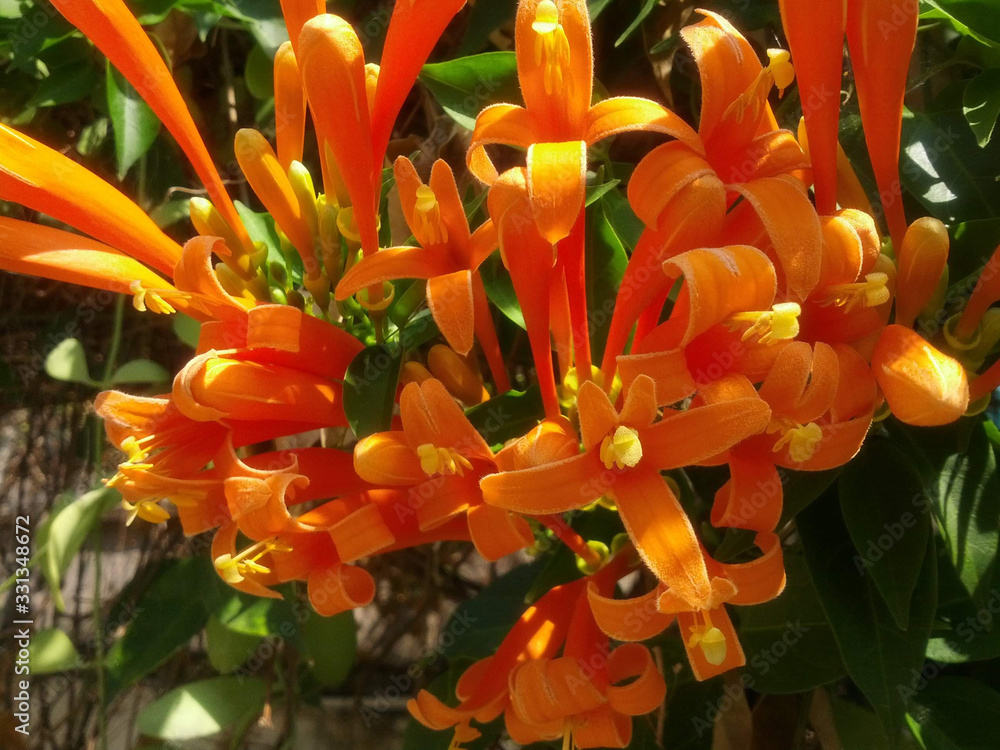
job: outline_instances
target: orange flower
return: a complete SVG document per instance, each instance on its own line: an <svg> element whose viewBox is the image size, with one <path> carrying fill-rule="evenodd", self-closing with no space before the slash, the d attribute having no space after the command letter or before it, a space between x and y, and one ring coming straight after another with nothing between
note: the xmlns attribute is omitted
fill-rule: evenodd
<svg viewBox="0 0 1000 750"><path fill-rule="evenodd" d="M531 212L541 235L551 245L559 244L559 261L563 268L572 317L573 343L580 380L590 378L591 361L585 280L583 211L588 147L613 135L636 130L656 131L681 139L697 150L701 148L694 131L681 119L655 102L635 97L611 97L592 106L593 58L589 17L585 0L520 0L514 34L519 79L526 107L500 103L486 108L478 116L467 158L471 173L490 186L500 177L485 148L491 143L526 148L527 181Z"/></svg>
<svg viewBox="0 0 1000 750"><path fill-rule="evenodd" d="M762 555L748 563L722 564L705 555L704 562L713 582L713 596L698 606L694 606L667 585L662 584L646 594L627 600L615 600L592 583L588 587L588 596L597 625L614 640L629 642L649 639L661 632L677 620L692 671L696 679L705 680L745 664L745 656L724 604L743 606L761 604L778 596L784 590L785 578L780 541L774 533L759 533L754 540Z"/></svg>
<svg viewBox="0 0 1000 750"><path fill-rule="evenodd" d="M492 220L488 220L471 234L452 171L445 161L439 159L434 165L429 184L422 183L409 159L401 157L395 161L394 170L404 216L420 247L387 248L363 259L350 269L337 286L336 297L342 300L372 285L403 278L427 279L427 303L440 330L454 350L464 355L471 350L475 334L483 348L500 392L509 390L509 384L491 316L485 290L478 268L497 247L497 232Z"/></svg>
<svg viewBox="0 0 1000 750"><path fill-rule="evenodd" d="M366 256L378 251L377 220L382 164L395 119L426 60L447 24L464 5L466 0L414 0L395 4L382 54L382 67L366 66L362 46L350 24L335 15L323 14L307 19L298 37L296 53L301 76L318 133L321 156L327 165L327 194L336 195L341 208L352 207L351 222Z"/></svg>
<svg viewBox="0 0 1000 750"><path fill-rule="evenodd" d="M467 516L472 540L486 559L495 560L533 543L533 535L526 521L518 516L484 504L479 485L480 477L496 470L493 453L440 382L432 379L419 384L411 383L404 388L400 398L402 430L378 433L362 439L355 448L355 468L359 476L376 485L412 488L395 512L404 517L416 517L421 530L430 530L458 515Z"/></svg>
<svg viewBox="0 0 1000 750"><path fill-rule="evenodd" d="M667 688L646 647L633 643L611 650L608 637L599 630L586 597L588 586L608 596L617 581L628 569L632 552L628 546L601 570L590 577L552 589L522 615L493 656L474 663L461 677L455 690L461 704L452 709L424 690L407 705L415 719L435 730L455 728L453 748L480 735L470 722L487 723L503 713L508 733L520 745L562 738L566 747L628 747L632 733L631 717L647 713L663 702Z"/></svg>
<svg viewBox="0 0 1000 750"><path fill-rule="evenodd" d="M744 377L732 375L702 390L703 403L684 411L667 410L659 422L653 380L641 375L628 388L622 412L616 412L602 389L591 382L582 384L577 398L584 453L529 469L502 472L484 477L481 484L484 499L491 505L528 515L546 515L580 508L606 495L613 496L624 525L644 562L659 578L697 608L712 596L712 586L694 528L659 472L704 461L723 452L766 427L771 412Z"/></svg>

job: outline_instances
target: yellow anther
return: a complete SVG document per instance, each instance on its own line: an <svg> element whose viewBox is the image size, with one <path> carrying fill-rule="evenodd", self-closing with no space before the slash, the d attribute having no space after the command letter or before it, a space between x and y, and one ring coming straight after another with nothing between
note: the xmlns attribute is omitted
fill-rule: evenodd
<svg viewBox="0 0 1000 750"><path fill-rule="evenodd" d="M416 191L416 199L414 216L418 231L418 238L422 244L431 245L442 244L448 242L448 235L447 228L442 221L439 204L432 188L426 185L421 185Z"/></svg>
<svg viewBox="0 0 1000 750"><path fill-rule="evenodd" d="M761 343L770 344L782 340L794 339L798 335L800 328L798 317L801 313L801 308L799 304L792 302L776 303L770 311L756 311L733 314L730 318L730 325L734 330L745 324L750 324L742 336L743 342L754 336L758 337Z"/></svg>
<svg viewBox="0 0 1000 750"><path fill-rule="evenodd" d="M130 527L137 517L152 524L158 524L166 522L170 516L168 512L158 504L156 500L142 500L132 504L123 498L122 501L122 506L129 514L125 524Z"/></svg>
<svg viewBox="0 0 1000 750"><path fill-rule="evenodd" d="M637 466L643 455L642 445L637 431L626 426L619 426L612 435L605 437L600 447L600 457L606 468L611 470L614 466L620 469Z"/></svg>
<svg viewBox="0 0 1000 750"><path fill-rule="evenodd" d="M722 631L712 625L711 617L708 610L702 611L705 621L705 625L695 625L687 642L688 648L700 648L707 661L714 666L722 664L725 660L728 650L725 636Z"/></svg>
<svg viewBox="0 0 1000 750"><path fill-rule="evenodd" d="M780 426L771 431L783 430L783 435L774 445L773 449L776 453L787 445L792 462L800 463L810 460L824 437L822 430L816 423L812 422L805 425L795 424Z"/></svg>
<svg viewBox="0 0 1000 750"><path fill-rule="evenodd" d="M133 295L133 307L140 312L149 311L156 314L172 314L176 312L175 308L163 298L163 295L172 295L178 298L187 298L191 296L171 290L160 290L148 289L138 279L130 283L130 291Z"/></svg>
<svg viewBox="0 0 1000 750"><path fill-rule="evenodd" d="M429 476L439 475L446 476L464 476L465 470L472 470L472 463L454 449L434 446L433 444L427 443L418 446L417 451L422 470Z"/></svg>
<svg viewBox="0 0 1000 750"><path fill-rule="evenodd" d="M891 298L891 294L888 288L888 275L879 271L866 274L865 281L848 284L830 286L823 304L830 305L843 306L849 312L861 306L868 307L874 307L887 303Z"/></svg>
<svg viewBox="0 0 1000 750"><path fill-rule="evenodd" d="M270 569L258 562L264 555L275 551L282 552L292 551L290 547L278 542L277 539L271 538L254 544L234 556L227 553L219 556L214 561L215 568L223 579L232 584L239 583L252 573L266 574L270 573Z"/></svg>
<svg viewBox="0 0 1000 750"><path fill-rule="evenodd" d="M790 61L790 53L782 49L767 49L769 61L767 68L773 79L774 85L778 88L779 96L783 96L784 90L793 83L795 76L794 68Z"/></svg>
<svg viewBox="0 0 1000 750"><path fill-rule="evenodd" d="M550 95L555 91L565 89L569 94L573 84L572 77L564 75L564 68L569 65L571 52L567 36L560 22L559 9L552 0L541 0L536 7L535 18L532 24L532 29L536 33L535 50L535 64L540 67L544 66L544 85L546 93Z"/></svg>

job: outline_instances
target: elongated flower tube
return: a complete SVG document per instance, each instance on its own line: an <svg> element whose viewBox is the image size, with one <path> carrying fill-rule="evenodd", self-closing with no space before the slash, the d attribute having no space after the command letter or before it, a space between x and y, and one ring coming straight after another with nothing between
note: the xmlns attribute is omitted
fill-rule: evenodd
<svg viewBox="0 0 1000 750"><path fill-rule="evenodd" d="M139 207L117 190L86 169L61 154L0 123L0 199L21 204L59 220L149 265L163 273L170 274L181 253L178 245L164 234Z"/></svg>
<svg viewBox="0 0 1000 750"><path fill-rule="evenodd" d="M299 52L299 37L305 23L314 17L326 13L326 3L322 0L280 0L281 9L292 47L296 56Z"/></svg>
<svg viewBox="0 0 1000 750"><path fill-rule="evenodd" d="M906 327L911 327L919 314L927 305L938 286L947 263L950 241L946 227L937 219L925 217L912 223L908 228L898 252L898 270L896 296L896 323Z"/></svg>
<svg viewBox="0 0 1000 750"><path fill-rule="evenodd" d="M808 134L817 208L821 214L831 214L837 209L837 161L841 82L843 65L845 0L819 0L807 3L796 0L780 0L781 18L795 66L799 92L803 107L805 127Z"/></svg>
<svg viewBox="0 0 1000 750"><path fill-rule="evenodd" d="M79 235L52 228L0 216L0 266L7 270L125 294L132 294L132 284L137 281L149 288L177 291L172 284L135 259L112 248Z"/></svg>
<svg viewBox="0 0 1000 750"><path fill-rule="evenodd" d="M188 157L209 194L246 251L253 251L252 243L216 169L179 90L158 50L122 0L66 0L57 4L56 9L91 40L133 86L173 136Z"/></svg>
<svg viewBox="0 0 1000 750"><path fill-rule="evenodd" d="M1000 247L998 247L982 270L971 295L954 329L953 334L956 339L963 344L974 339L977 330L987 310L995 303L1000 300Z"/></svg>
<svg viewBox="0 0 1000 750"><path fill-rule="evenodd" d="M286 42L279 47L274 62L275 117L276 147L278 159L283 169L287 172L294 161L302 161L307 105L298 65L291 43Z"/></svg>
<svg viewBox="0 0 1000 750"><path fill-rule="evenodd" d="M895 248L901 247L907 227L899 180L899 161L902 119L907 73L916 38L919 10L917 3L894 3L881 0L847 0L846 30L865 137L879 191L882 206Z"/></svg>

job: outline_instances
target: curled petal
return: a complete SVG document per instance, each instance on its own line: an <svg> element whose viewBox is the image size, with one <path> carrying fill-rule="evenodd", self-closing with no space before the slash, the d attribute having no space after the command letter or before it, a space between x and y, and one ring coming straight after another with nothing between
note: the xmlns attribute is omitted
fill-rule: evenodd
<svg viewBox="0 0 1000 750"><path fill-rule="evenodd" d="M595 104L588 112L586 134L584 138L589 146L607 138L626 132L639 131L656 132L673 137L693 151L704 154L704 147L697 133L680 117L664 107L650 100L637 97L610 97Z"/></svg>
<svg viewBox="0 0 1000 750"><path fill-rule="evenodd" d="M539 139L539 126L534 116L527 110L521 107L509 104L497 104L486 107L477 118L469 150L467 154L467 164L472 174L485 184L491 185L498 179L499 175L486 150L486 146L499 144L526 149Z"/></svg>
<svg viewBox="0 0 1000 750"><path fill-rule="evenodd" d="M608 661L608 674L611 684L608 689L608 703L613 710L630 716L637 716L650 712L662 703L666 694L666 685L648 649L640 644L625 644L615 649L611 654ZM627 685L616 684L631 680Z"/></svg>
<svg viewBox="0 0 1000 750"><path fill-rule="evenodd" d="M366 437L359 441L354 450L354 467L359 476L376 485L401 486L410 486L418 484L427 478L421 467L420 460L402 432L382 432Z"/></svg>
<svg viewBox="0 0 1000 750"><path fill-rule="evenodd" d="M667 628L675 620L675 615L661 613L656 606L661 590L655 589L643 595L631 599L619 600L602 596L593 582L588 587L588 597L594 617L602 631L615 640L624 642L643 641L653 637Z"/></svg>
<svg viewBox="0 0 1000 750"><path fill-rule="evenodd" d="M525 519L520 516L489 505L481 504L470 508L468 512L469 529L472 540L478 551L486 560L494 561L534 544L534 536L531 528Z"/></svg>
<svg viewBox="0 0 1000 750"><path fill-rule="evenodd" d="M352 565L336 565L331 568L312 571L307 578L307 592L311 604L317 613L327 617L370 604L374 600L375 588L375 581L368 572Z"/></svg>

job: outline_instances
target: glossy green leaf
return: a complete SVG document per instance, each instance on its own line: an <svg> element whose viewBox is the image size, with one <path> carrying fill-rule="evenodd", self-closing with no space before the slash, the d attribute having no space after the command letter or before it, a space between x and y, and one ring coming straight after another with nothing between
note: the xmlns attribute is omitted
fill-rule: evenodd
<svg viewBox="0 0 1000 750"><path fill-rule="evenodd" d="M106 88L107 104L114 136L118 180L122 180L130 168L145 155L155 140L161 128L161 122L131 84L108 63L107 67Z"/></svg>
<svg viewBox="0 0 1000 750"><path fill-rule="evenodd" d="M279 0L229 0L224 3L216 3L217 7L225 11L228 15L241 21L270 59L274 57L281 44L289 39Z"/></svg>
<svg viewBox="0 0 1000 750"><path fill-rule="evenodd" d="M839 679L847 672L838 652L832 629L810 580L802 554L787 553L784 558L787 580L786 588L779 597L769 602L740 610L739 636L747 661L743 670L748 687L763 693L789 693L804 692Z"/></svg>
<svg viewBox="0 0 1000 750"><path fill-rule="evenodd" d="M66 671L79 667L81 662L80 656L71 639L63 630L55 628L38 631L32 634L29 649L31 674L36 675Z"/></svg>
<svg viewBox="0 0 1000 750"><path fill-rule="evenodd" d="M201 599L196 594L198 587L215 579L216 574L206 554L165 563L139 599L121 637L111 646L106 655L106 697L109 701L123 689L150 673L188 643L208 622L208 613Z"/></svg>
<svg viewBox="0 0 1000 750"><path fill-rule="evenodd" d="M538 386L534 384L524 391L509 391L469 409L466 414L468 419L490 445L496 445L512 438L521 436L534 427L545 415Z"/></svg>
<svg viewBox="0 0 1000 750"><path fill-rule="evenodd" d="M503 314L520 328L525 329L525 324L522 312L519 305L510 275L504 267L499 255L495 253L486 260L480 267L480 272L488 298Z"/></svg>
<svg viewBox="0 0 1000 750"><path fill-rule="evenodd" d="M834 722L842 747L846 750L883 750L890 745L886 734L877 715L864 707L847 699L832 695L830 699Z"/></svg>
<svg viewBox="0 0 1000 750"><path fill-rule="evenodd" d="M982 425L976 425L966 451L948 457L940 468L937 504L941 531L952 563L970 598L980 606L990 597L1000 539L1000 476L997 471L996 455Z"/></svg>
<svg viewBox="0 0 1000 750"><path fill-rule="evenodd" d="M357 355L348 367L343 388L344 410L350 425L359 439L377 432L384 431L390 427L401 362L401 352L381 344L368 347Z"/></svg>
<svg viewBox="0 0 1000 750"><path fill-rule="evenodd" d="M161 365L148 359L136 359L125 363L118 368L112 376L110 384L115 385L127 384L164 383L170 382L172 377L169 371Z"/></svg>
<svg viewBox="0 0 1000 750"><path fill-rule="evenodd" d="M99 74L93 65L83 61L74 61L54 68L41 83L28 105L41 108L53 107L79 101L89 96L99 83Z"/></svg>
<svg viewBox="0 0 1000 750"><path fill-rule="evenodd" d="M1000 184L995 179L994 165L1000 153L1000 141L992 142L984 149L980 148L962 110L962 86L958 85L939 96L935 102L937 109L924 112L906 112L903 123L903 150L905 158L901 162L900 176L903 187L917 199L931 215L947 223L952 223L1000 216Z"/></svg>
<svg viewBox="0 0 1000 750"><path fill-rule="evenodd" d="M920 673L937 603L937 570L932 537L928 540L929 549L912 599L907 630L900 630L872 580L856 562L858 555L836 503L815 502L797 517L797 526L802 542L809 574L831 627L844 664L850 676L874 708L886 730L890 748L898 746L904 721L905 703L899 688L910 684Z"/></svg>
<svg viewBox="0 0 1000 750"><path fill-rule="evenodd" d="M908 718L911 729L925 750L992 750L997 747L997 738L1000 734L1000 693L979 681L968 677L946 676L935 676L912 696L913 707Z"/></svg>
<svg viewBox="0 0 1000 750"><path fill-rule="evenodd" d="M907 629L911 598L919 578L931 528L929 499L925 496L920 476L904 452L886 440L873 440L844 468L839 485L840 504L845 523L855 547L855 564L862 573L870 577L892 613L898 628Z"/></svg>
<svg viewBox="0 0 1000 750"><path fill-rule="evenodd" d="M321 685L332 687L340 686L345 682L356 659L357 645L357 628L353 612L348 611L331 617L326 617L310 612L308 617L301 625L301 641L304 653L311 662L313 674Z"/></svg>
<svg viewBox="0 0 1000 750"><path fill-rule="evenodd" d="M604 352L604 348L620 285L628 260L624 244L608 218L603 198L592 207L587 216L586 275L586 289L588 316L593 360L599 364Z"/></svg>
<svg viewBox="0 0 1000 750"><path fill-rule="evenodd" d="M989 142L993 134L1000 111L1000 69L992 69L985 71L972 80L965 89L963 104L963 111L970 126L975 134L979 145L984 148Z"/></svg>
<svg viewBox="0 0 1000 750"><path fill-rule="evenodd" d="M94 382L90 376L83 345L77 338L67 338L58 344L48 355L45 362L45 371L51 377L57 380L92 385Z"/></svg>
<svg viewBox="0 0 1000 750"><path fill-rule="evenodd" d="M39 528L36 541L42 571L58 611L66 611L61 591L62 578L72 561L79 551L87 537L105 513L119 504L122 496L116 491L105 486L87 493L68 504L55 508Z"/></svg>
<svg viewBox="0 0 1000 750"><path fill-rule="evenodd" d="M215 670L224 674L232 672L248 661L263 641L262 636L250 635L232 630L213 616L206 625L206 651L210 663Z"/></svg>
<svg viewBox="0 0 1000 750"><path fill-rule="evenodd" d="M1000 47L1000 5L993 0L924 0L928 5L937 9L954 21L957 29L961 32L971 34L983 41Z"/></svg>
<svg viewBox="0 0 1000 750"><path fill-rule="evenodd" d="M272 59L259 45L253 48L247 58L244 71L244 77L249 93L255 98L262 101L266 101L274 96L274 71Z"/></svg>
<svg viewBox="0 0 1000 750"><path fill-rule="evenodd" d="M219 677L190 683L174 689L141 710L138 715L136 725L142 735L176 742L211 736L252 716L261 711L264 705L266 686L264 680L255 678Z"/></svg>
<svg viewBox="0 0 1000 750"><path fill-rule="evenodd" d="M503 26L514 20L517 6L516 0L492 0L488 2L478 2L472 5L466 30L461 44L456 53L460 56L464 56L479 52L488 44L490 35Z"/></svg>
<svg viewBox="0 0 1000 750"><path fill-rule="evenodd" d="M520 98L516 82L516 60L513 52L488 52L424 66L419 78L446 112L459 124L471 130L480 111L490 104L498 102L517 102Z"/></svg>

